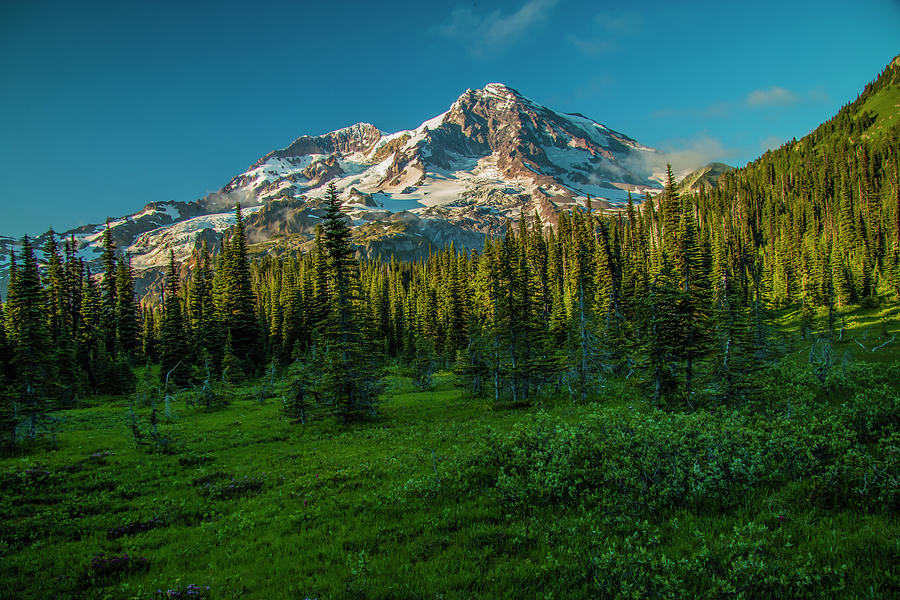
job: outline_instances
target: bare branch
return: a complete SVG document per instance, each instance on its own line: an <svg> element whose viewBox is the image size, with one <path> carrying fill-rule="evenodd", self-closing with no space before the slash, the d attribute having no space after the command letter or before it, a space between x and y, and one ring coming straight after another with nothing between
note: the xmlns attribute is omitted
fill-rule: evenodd
<svg viewBox="0 0 900 600"><path fill-rule="evenodd" d="M179 366L182 361L180 359L176 364L166 375L165 380L165 384L167 388L168 385L168 381L170 376L175 369Z"/></svg>
<svg viewBox="0 0 900 600"><path fill-rule="evenodd" d="M894 341L896 336L892 336L892 338L883 344L879 346L872 349L872 353L873 352L884 347L890 343Z"/></svg>

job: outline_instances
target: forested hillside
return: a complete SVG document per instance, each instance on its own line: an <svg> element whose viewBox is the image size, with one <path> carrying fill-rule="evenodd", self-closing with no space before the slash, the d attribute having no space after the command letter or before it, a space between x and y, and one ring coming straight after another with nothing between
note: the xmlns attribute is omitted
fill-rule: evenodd
<svg viewBox="0 0 900 600"><path fill-rule="evenodd" d="M270 535L281 552L286 538L324 531L350 513L361 530L342 534L348 546L323 552L329 561L362 556L348 577L297 565L283 568L314 583L321 597L360 597L419 597L392 585L401 574L388 567L390 551L353 511L356 501L370 509L374 523L395 518L396 553L434 567L455 543L485 557L469 574L422 575L423 590L502 594L521 588L562 597L819 597L837 591L856 597L890 597L896 590L898 443L897 317L900 283L900 62L896 59L861 95L815 131L720 177L716 188L680 192L671 172L659 196L630 199L624 211L574 209L551 227L527 213L477 252L459 253L451 245L418 262L357 260L338 193L332 185L313 251L295 256L256 255L248 248L240 206L232 234L215 257L203 246L186 265L171 259L162 297L136 299L130 264L105 235L102 273L88 273L71 240L50 239L37 254L26 237L13 264L0 330L0 423L5 452L4 509L15 507L16 521L4 521L3 555L16 564L0 583L21 579L41 540L123 552L142 529L95 540L86 533L59 533L53 523L83 519L61 505L70 476L61 474L75 441L111 455L151 456L173 479L184 479L170 455L210 490L145 528L169 528L157 566L86 566L80 571L47 564L58 583L27 583L25 597L93 597L100 588L117 597L151 597L154 582L181 578L173 542L177 530L228 519L230 501L265 511L268 519L308 524ZM239 429L244 405L253 407L257 428L276 427L281 437L258 441L262 452L302 447L308 469L318 468L310 440L344 439L353 461L363 461L367 440L387 483L373 484L371 497L339 484L332 491L346 503L305 519L297 516L312 496L285 488L309 473L263 458L259 462L284 472L223 482L198 466L220 459L203 448ZM389 428L398 426L425 464L416 476L391 471L398 455L387 450ZM65 415L72 408L76 423L91 423L85 401L119 437L67 433ZM185 400L184 419L195 417L217 432L194 436L172 415L175 398ZM222 578L204 597L238 597L249 589ZM431 425L410 422L400 408L416 402ZM533 579L512 564L520 553L539 574ZM103 412L128 406L127 426ZM249 469L254 461L231 454L221 460ZM98 499L126 484L111 481L97 488ZM337 472L348 467L334 456L323 461ZM419 548L434 534L444 550ZM39 523L43 537L26 532L23 523ZM365 559L366 553L384 569L380 578ZM487 432L476 422L483 417L499 429ZM453 430L441 440L430 428ZM394 505L411 510L408 524Z"/></svg>

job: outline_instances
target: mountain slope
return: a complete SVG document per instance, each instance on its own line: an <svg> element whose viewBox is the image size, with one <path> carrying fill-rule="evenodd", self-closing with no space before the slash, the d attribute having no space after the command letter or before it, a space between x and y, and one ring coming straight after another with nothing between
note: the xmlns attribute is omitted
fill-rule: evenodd
<svg viewBox="0 0 900 600"><path fill-rule="evenodd" d="M819 148L842 143L846 140L855 145L861 142L891 143L900 136L900 54L890 62L876 79L865 86L861 94L853 101L845 105L833 118L819 126L809 135L799 142Z"/></svg>
<svg viewBox="0 0 900 600"><path fill-rule="evenodd" d="M369 124L361 123L323 136L298 138L285 149L271 152L224 187L224 192L249 192L261 200L313 194L334 178L339 189L374 194L373 205L393 212L448 205L465 193L499 181L522 192L569 199L589 195L615 201L625 199L624 190L659 187L643 166L653 150L578 114L561 114L534 103L502 84L491 84L480 90L466 90L447 111L413 129L385 135Z"/></svg>
<svg viewBox="0 0 900 600"><path fill-rule="evenodd" d="M537 213L545 223L554 223L558 213L575 205L610 206L626 201L629 192L639 195L662 187L651 166L661 159L656 151L582 115L559 113L530 100L506 85L494 83L477 90L467 90L443 113L411 129L388 134L365 122L318 136L301 136L282 149L269 152L244 172L232 178L220 191L193 202L150 203L139 213L109 222L118 247L126 249L138 274L163 267L171 248L179 261L186 261L203 240L214 247L234 221L233 206L240 201L247 216L248 239L261 251L293 251L309 243L321 214L320 201L329 182L334 182L343 198L345 212L354 224L354 237L363 255L394 254L409 258L425 255L429 248L452 242L459 248L480 248L486 235L504 228L506 220ZM90 261L99 257L100 224L66 232L76 238L81 256Z"/></svg>
<svg viewBox="0 0 900 600"><path fill-rule="evenodd" d="M714 162L706 165L689 173L680 180L679 184L679 188L685 190L697 191L703 186L710 188L716 187L719 179L721 175L734 169L732 166L719 162Z"/></svg>

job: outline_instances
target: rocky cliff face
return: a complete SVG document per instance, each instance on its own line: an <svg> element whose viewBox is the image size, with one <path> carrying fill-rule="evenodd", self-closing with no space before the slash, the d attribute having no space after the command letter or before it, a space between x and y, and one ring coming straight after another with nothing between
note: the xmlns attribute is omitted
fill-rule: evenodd
<svg viewBox="0 0 900 600"><path fill-rule="evenodd" d="M443 113L413 129L388 134L365 122L322 135L300 137L283 149L270 152L215 193L193 202L150 203L141 212L110 222L116 244L131 255L134 268L146 281L154 280L172 248L178 261L186 261L204 240L213 248L234 223L233 205L240 201L245 211L249 240L259 252L291 252L307 248L322 213L319 205L329 182L336 184L354 228L354 238L362 255L413 258L451 242L459 249L480 248L486 235L501 232L507 220L537 214L545 224L554 223L559 213L590 202L594 208L620 205L630 192L636 195L662 187L648 166L657 160L655 151L580 114L562 114L534 102L503 84L490 84L482 89L466 91ZM89 261L97 259L103 225L89 225L72 231L83 257ZM0 239L0 246L10 246L10 240ZM4 257L0 271L9 264Z"/></svg>

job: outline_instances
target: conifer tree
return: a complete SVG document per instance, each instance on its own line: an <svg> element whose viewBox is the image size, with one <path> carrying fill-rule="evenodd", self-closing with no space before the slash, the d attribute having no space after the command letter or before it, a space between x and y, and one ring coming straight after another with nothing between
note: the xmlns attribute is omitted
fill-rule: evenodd
<svg viewBox="0 0 900 600"><path fill-rule="evenodd" d="M46 296L47 304L46 308L48 333L53 346L57 348L63 343L63 339L68 333L65 328L64 283L63 265L59 252L55 233L52 228L48 232L46 241L43 247L44 260L46 265Z"/></svg>
<svg viewBox="0 0 900 600"><path fill-rule="evenodd" d="M570 325L570 330L568 346L568 357L569 371L566 381L574 401L584 404L603 380L601 363L600 340L595 319L585 295L583 282L578 282L577 287L574 308Z"/></svg>
<svg viewBox="0 0 900 600"><path fill-rule="evenodd" d="M444 309L445 319L444 332L445 330L444 355L448 357L455 357L457 352L465 347L467 334L467 321L465 313L464 301L455 248L451 243L450 248L444 251L444 267L445 275L442 290L442 302Z"/></svg>
<svg viewBox="0 0 900 600"><path fill-rule="evenodd" d="M696 368L695 362L703 357L708 351L707 313L706 308L710 299L708 287L708 278L702 276L699 270L701 259L694 216L690 199L685 197L681 199L681 207L675 243L673 247L675 262L681 290L677 305L677 316L681 330L681 343L678 354L684 360L684 390L689 402L693 389L693 384Z"/></svg>
<svg viewBox="0 0 900 600"><path fill-rule="evenodd" d="M189 308L193 351L200 366L204 368L208 365L213 372L219 372L222 354L222 338L213 297L213 274L209 250L204 240L201 248L199 260L193 274L193 291Z"/></svg>
<svg viewBox="0 0 900 600"><path fill-rule="evenodd" d="M51 354L50 358L58 375L59 392L69 400L74 399L79 392L83 392L86 385L83 371L79 368L76 359L76 343L74 326L78 318L72 319L69 304L73 292L68 288L79 283L68 278L66 268L59 253L55 233L51 227L43 248L45 265L47 329L50 341Z"/></svg>
<svg viewBox="0 0 900 600"><path fill-rule="evenodd" d="M27 435L31 440L36 436L38 423L50 408L49 400L56 395L56 380L52 362L51 341L47 330L46 313L46 300L37 261L29 237L24 236L21 246L22 267L16 270L14 293L9 297L6 305L8 322L13 324L11 340L16 378L15 386L17 394L20 419L28 421Z"/></svg>
<svg viewBox="0 0 900 600"><path fill-rule="evenodd" d="M116 274L117 270L116 249L112 236L109 219L107 218L102 238L102 250L101 259L104 269L101 289L102 293L101 313L102 337L107 355L115 352L117 321L117 289Z"/></svg>
<svg viewBox="0 0 900 600"><path fill-rule="evenodd" d="M548 301L550 306L548 320L552 343L558 348L563 347L567 338L568 326L566 311L564 282L566 281L562 241L552 229L548 232L547 251Z"/></svg>
<svg viewBox="0 0 900 600"><path fill-rule="evenodd" d="M642 310L643 332L642 341L647 364L650 387L654 406L660 406L671 402L677 389L677 381L673 368L678 356L678 350L682 342L682 330L677 311L680 291L673 281L671 268L664 261L662 270L655 275L641 306Z"/></svg>
<svg viewBox="0 0 900 600"><path fill-rule="evenodd" d="M660 235L662 251L670 261L674 260L677 252L678 229L682 207L671 166L671 164L667 164L667 168L665 189L660 198L660 222L661 228Z"/></svg>
<svg viewBox="0 0 900 600"><path fill-rule="evenodd" d="M487 389L486 384L489 380L492 372L490 362L490 350L487 346L487 340L479 326L473 320L470 324L467 347L459 352L454 368L454 372L464 386L468 388L473 397L482 397Z"/></svg>
<svg viewBox="0 0 900 600"><path fill-rule="evenodd" d="M719 383L721 400L727 403L746 398L752 386L752 378L760 365L754 353L750 333L749 310L741 295L730 267L726 263L724 246L720 238L716 236L713 243L715 278L713 300L713 318L715 325L715 347L713 371Z"/></svg>
<svg viewBox="0 0 900 600"><path fill-rule="evenodd" d="M129 257L120 257L117 264L116 275L116 319L117 343L119 348L126 358L132 360L137 357L141 346L139 337L140 333L134 287L134 277Z"/></svg>
<svg viewBox="0 0 900 600"><path fill-rule="evenodd" d="M241 361L243 369L253 373L260 369L265 361L251 280L250 268L241 210L239 203L234 210L236 223L230 241L224 244L219 266L214 278L218 288L217 301L217 312L224 332L231 337L235 356Z"/></svg>
<svg viewBox="0 0 900 600"><path fill-rule="evenodd" d="M639 285L642 259L639 254L643 243L639 235L639 221L632 197L629 192L626 209L625 221L623 229L621 291L623 302L627 307L625 312L627 318L634 318L634 312L630 309L634 306L639 293Z"/></svg>
<svg viewBox="0 0 900 600"><path fill-rule="evenodd" d="M507 222L506 233L498 249L496 260L498 278L496 291L497 295L493 325L500 343L498 350L504 364L501 372L504 379L509 382L508 388L514 405L524 401L523 376L525 367L523 363L524 355L523 349L524 333L521 320L524 315L523 306L528 299L524 297L519 273L516 267L520 257L517 241Z"/></svg>
<svg viewBox="0 0 900 600"><path fill-rule="evenodd" d="M305 349L305 335L308 325L301 285L302 276L299 264L292 262L286 262L282 267L282 283L278 300L278 306L281 312L280 317L282 347L279 359L284 361L296 350Z"/></svg>
<svg viewBox="0 0 900 600"><path fill-rule="evenodd" d="M12 345L12 338L16 328L16 324L10 315L10 311L17 301L18 267L18 263L17 256L14 249L10 249L10 256L9 277L7 289L6 304L6 320L5 325L10 344Z"/></svg>
<svg viewBox="0 0 900 600"><path fill-rule="evenodd" d="M832 244L831 253L829 260L829 264L831 268L831 284L834 290L838 304L842 307L852 304L855 299L854 289L850 277L849 268L846 262L846 255L841 253L841 243Z"/></svg>
<svg viewBox="0 0 900 600"><path fill-rule="evenodd" d="M416 334L414 347L408 360L409 364L409 371L415 385L421 389L427 389L431 386L433 374L437 368L438 357L430 341L424 336L420 334Z"/></svg>
<svg viewBox="0 0 900 600"><path fill-rule="evenodd" d="M310 309L310 320L314 331L321 331L324 327L330 311L329 302L329 274L328 255L326 250L322 225L316 225L315 232L315 241L313 257L312 298Z"/></svg>
<svg viewBox="0 0 900 600"><path fill-rule="evenodd" d="M0 302L0 387L3 387L13 379L11 367L11 349L7 338L6 329L6 321L4 313L3 304Z"/></svg>
<svg viewBox="0 0 900 600"><path fill-rule="evenodd" d="M72 340L73 352L77 355L78 351L79 333L82 328L82 302L85 273L83 262L77 255L77 245L73 234L65 243L64 291L65 295L64 301L65 327Z"/></svg>
<svg viewBox="0 0 900 600"><path fill-rule="evenodd" d="M238 383L244 380L245 376L243 367L244 363L235 355L232 338L229 332L227 336L222 359L222 368L223 378L230 383Z"/></svg>
<svg viewBox="0 0 900 600"><path fill-rule="evenodd" d="M174 253L170 250L164 291L162 321L160 325L159 353L160 359L160 375L162 382L167 380L177 386L183 386L187 384L190 376L187 337L185 330L181 302L178 295L180 285L179 276L174 257Z"/></svg>
<svg viewBox="0 0 900 600"><path fill-rule="evenodd" d="M13 377L11 367L11 350L7 341L5 317L2 303L0 303L0 451L13 447L16 442L15 428L17 424L17 419L15 402L16 398L15 391L11 384Z"/></svg>
<svg viewBox="0 0 900 600"><path fill-rule="evenodd" d="M405 292L403 283L401 279L400 266L396 258L392 257L389 269L389 303L391 335L389 339L389 346L388 350L391 356L398 356L403 350L406 329L408 326L404 300Z"/></svg>
<svg viewBox="0 0 900 600"><path fill-rule="evenodd" d="M323 354L322 383L324 394L332 399L336 407L339 418L346 422L374 417L377 396L380 391L380 383L369 355L364 350L355 303L358 292L358 274L353 249L350 242L350 229L340 208L340 202L335 187L332 182L328 188L326 198L326 211L323 221L323 241L328 261L327 266L329 298L329 314L321 338L326 349Z"/></svg>
<svg viewBox="0 0 900 600"><path fill-rule="evenodd" d="M158 362L157 339L156 313L154 308L147 304L142 304L141 309L141 327L142 353L148 360Z"/></svg>
<svg viewBox="0 0 900 600"><path fill-rule="evenodd" d="M108 357L105 347L102 329L102 312L100 291L92 277L87 272L82 289L80 329L77 333L77 349L76 356L81 369L88 374L90 387L94 390L98 390L106 384L104 377L107 369Z"/></svg>

